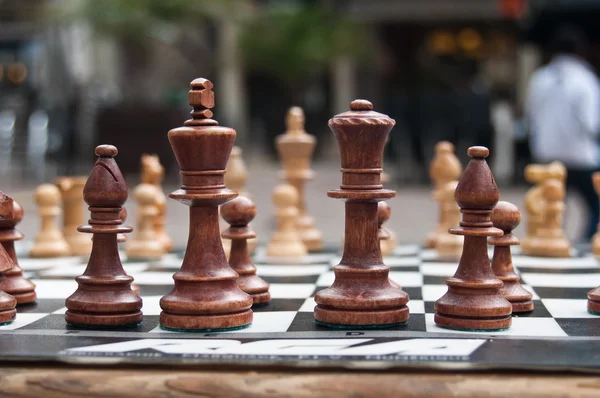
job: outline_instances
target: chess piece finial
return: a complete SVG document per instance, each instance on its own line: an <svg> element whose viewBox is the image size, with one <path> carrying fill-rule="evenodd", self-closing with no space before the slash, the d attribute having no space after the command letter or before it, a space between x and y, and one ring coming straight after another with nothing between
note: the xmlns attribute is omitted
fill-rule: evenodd
<svg viewBox="0 0 600 398"><path fill-rule="evenodd" d="M299 213L295 223L301 238L308 251L313 252L323 250L323 235L316 227L316 221L308 212L305 199L305 184L314 178L314 173L311 169L311 159L317 143L316 138L305 131L304 126L305 119L303 109L296 106L290 108L286 116L286 132L276 137L275 141L279 156L283 164L282 179L297 189L299 198L298 205Z"/></svg>
<svg viewBox="0 0 600 398"><path fill-rule="evenodd" d="M141 158L142 171L141 176L141 183L145 183L153 185L156 189L155 202L158 212L153 221L153 227L157 235L157 239L162 243L164 253L172 251L173 247L173 242L167 233L165 228L166 222L167 200L162 188L161 183L164 177L164 168L160 162L159 156L155 155L144 154Z"/></svg>
<svg viewBox="0 0 600 398"><path fill-rule="evenodd" d="M0 199L3 202L2 207L12 206L12 217L8 218L0 218L0 242L10 257L14 265L13 267L3 273L4 277L0 282L0 290L14 297L17 301L18 305L34 303L38 298L35 291L36 285L23 275L23 270L19 264L14 245L15 241L21 240L25 236L15 228L22 220L24 216L24 211L20 204L7 195L3 195Z"/></svg>
<svg viewBox="0 0 600 398"><path fill-rule="evenodd" d="M350 327L355 328L392 327L406 322L410 316L407 304L410 297L397 285L389 281L389 268L383 262L378 236L378 202L395 197L395 191L384 189L381 180L384 147L395 121L386 115L373 111L373 105L367 100L355 100L350 105L350 111L335 116L329 120L328 124L337 141L340 152L342 179L340 189L329 191L327 196L345 201L345 226L343 254L339 264L333 267L335 279L330 288L319 291L315 296L316 305L314 312L316 322L327 327L340 328Z"/></svg>
<svg viewBox="0 0 600 398"><path fill-rule="evenodd" d="M510 246L519 244L519 239L511 233L519 224L521 220L521 214L518 208L514 204L503 201L499 201L492 212L491 219L494 227L501 229L505 235L488 238L488 243L494 247L494 251L492 261L492 269L497 278L505 284L500 290L503 295L512 305L512 309L513 313L529 312L534 310L533 296L530 292L523 288L519 282L520 278L514 270Z"/></svg>
<svg viewBox="0 0 600 398"><path fill-rule="evenodd" d="M180 169L182 184L180 189L170 194L170 198L177 200L190 207L190 225L187 249L180 270L173 275L174 286L171 292L161 298L160 327L171 330L197 330L208 331L238 329L249 326L253 318L252 307L253 299L240 289L236 282L238 275L228 264L220 238L218 206L236 197L237 193L227 188L224 182L225 169L237 134L234 129L218 125L217 121L210 119L214 105L213 83L203 78L192 81L189 96L189 103L192 107L192 119L185 121L184 126L168 131L168 138Z"/></svg>
<svg viewBox="0 0 600 398"><path fill-rule="evenodd" d="M127 242L126 251L128 259L133 260L157 260L163 257L164 250L163 244L159 238L154 228L154 220L160 212L156 204L156 197L159 193L158 189L153 185L149 184L139 184L134 191L134 197L138 205L137 225L132 238Z"/></svg>
<svg viewBox="0 0 600 398"><path fill-rule="evenodd" d="M487 147L469 147L467 152L470 160L457 185L454 196L457 203L461 207L462 218L460 226L450 229L450 233L464 235L463 249L457 270L453 277L446 280L448 290L445 295L435 302L435 323L441 327L455 329L480 331L481 330L501 330L510 327L512 307L499 291L504 284L494 276L487 251L487 236L503 236L503 231L492 226L491 214L499 199L499 192L492 174L485 159L489 154Z"/></svg>
<svg viewBox="0 0 600 398"><path fill-rule="evenodd" d="M269 291L269 284L256 275L256 268L252 262L247 240L256 238L256 233L248 227L249 223L253 220L256 215L256 207L250 199L239 195L237 198L221 206L221 214L223 219L231 226L222 233L223 238L231 240L231 252L229 258L229 265L240 275L236 282L243 291L252 296L254 305L268 303L271 298Z"/></svg>
<svg viewBox="0 0 600 398"><path fill-rule="evenodd" d="M460 223L460 208L454 198L454 194L459 181L450 181L440 188L438 192L438 199L441 205L442 223L439 228L445 232L437 235L435 245L435 249L438 255L438 259L446 261L458 261L462 252L464 239L462 235L449 234L448 230Z"/></svg>
<svg viewBox="0 0 600 398"><path fill-rule="evenodd" d="M38 213L41 219L41 226L40 231L36 237L32 248L29 255L34 258L41 258L64 257L70 255L70 248L61 231L57 224L57 218L62 212L60 207L61 199L61 192L54 184L42 184L36 190L34 196L38 209Z"/></svg>
<svg viewBox="0 0 600 398"><path fill-rule="evenodd" d="M128 189L122 174L114 158L118 153L117 148L111 145L102 145L97 147L95 152L98 158L88 178L84 188L84 199L89 206L90 214L89 224L77 228L80 232L93 234L93 247L85 272L76 278L79 287L66 301L65 321L70 324L88 327L113 327L134 326L142 322L142 300L131 288L133 278L125 273L119 255L117 240L118 233L130 233L132 228L123 226L120 214L128 195Z"/></svg>
<svg viewBox="0 0 600 398"><path fill-rule="evenodd" d="M87 256L91 253L92 243L90 237L77 231L78 226L83 224L85 220L84 213L84 206L83 191L87 178L85 177L59 177L55 182L61 193L62 198L63 218L63 234L69 246L71 255L82 256Z"/></svg>
<svg viewBox="0 0 600 398"><path fill-rule="evenodd" d="M300 237L296 228L295 221L298 215L298 192L294 186L287 184L283 184L276 187L273 193L273 202L276 209L276 215L278 222L277 228L266 248L267 256L279 259L288 259L301 258L307 255L307 251Z"/></svg>

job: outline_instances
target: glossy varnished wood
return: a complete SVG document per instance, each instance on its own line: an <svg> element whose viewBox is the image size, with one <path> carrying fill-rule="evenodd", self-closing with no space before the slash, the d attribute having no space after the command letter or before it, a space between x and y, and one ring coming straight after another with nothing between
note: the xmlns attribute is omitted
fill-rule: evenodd
<svg viewBox="0 0 600 398"><path fill-rule="evenodd" d="M520 244L518 238L511 233L519 225L521 218L521 214L518 208L514 204L504 201L500 201L495 207L492 213L491 219L494 227L502 230L505 235L489 238L488 243L494 247L492 262L492 268L495 276L504 283L501 292L504 296L512 305L513 313L529 312L534 310L533 294L521 286L520 282L520 278L515 271L512 260L511 246Z"/></svg>
<svg viewBox="0 0 600 398"><path fill-rule="evenodd" d="M17 302L14 297L0 290L0 324L6 324L11 322L15 319ZM0 191L0 220L8 219L12 219L14 214L13 211L14 207L12 199ZM0 247L0 282L4 277L2 273L7 271L14 267L15 264L10 256L1 244Z"/></svg>
<svg viewBox="0 0 600 398"><path fill-rule="evenodd" d="M229 262L231 268L239 274L237 281L238 286L245 292L252 296L253 304L264 304L269 302L271 298L269 291L269 284L256 274L256 268L251 259L247 240L256 238L256 233L250 229L248 225L254 218L256 214L256 207L250 199L239 195L238 197L229 202L222 205L220 210L222 218L231 226L222 233L222 237L231 241L230 249Z"/></svg>
<svg viewBox="0 0 600 398"><path fill-rule="evenodd" d="M125 273L119 256L117 234L131 232L131 228L122 225L120 213L128 195L127 186L114 158L118 152L116 146L102 145L96 148L97 160L89 176L84 189L84 200L88 204L91 215L88 224L77 228L80 232L93 234L92 251L86 269L83 274L77 277L78 288L66 301L65 320L70 324L87 327L117 327L138 325L142 320L142 298L131 289L133 278Z"/></svg>
<svg viewBox="0 0 600 398"><path fill-rule="evenodd" d="M487 251L487 236L503 236L503 231L493 227L490 217L493 209L499 199L499 191L485 159L490 153L486 147L469 147L468 154L471 159L460 179L455 192L455 199L461 210L463 216L459 227L452 228L449 232L465 236L463 250L456 273L446 281L448 292L435 302L435 323L442 327L465 330L498 330L510 327L512 307L499 291L504 284L494 276Z"/></svg>
<svg viewBox="0 0 600 398"><path fill-rule="evenodd" d="M230 128L218 126L218 121L211 119L214 102L213 84L208 80L200 78L192 81L189 93L189 104L193 107L192 118L186 121L183 126L169 131L168 138L180 168L183 182L180 189L170 194L171 198L190 206L190 218L188 243L181 268L173 276L174 286L170 293L160 299L161 308L160 323L163 328L181 330L218 330L245 327L252 322L252 298L240 289L236 282L238 275L228 264L220 239L218 206L236 197L237 193L230 190L224 184L225 168L235 140L236 132Z"/></svg>
<svg viewBox="0 0 600 398"><path fill-rule="evenodd" d="M342 183L340 189L328 192L329 197L345 200L345 227L343 256L339 264L334 266L335 280L330 288L319 291L315 296L316 305L314 312L316 321L326 326L335 327L385 327L399 324L407 321L409 317L407 303L409 299L408 295L389 280L389 268L383 263L378 232L378 202L395 196L395 192L383 189L381 181L383 150L388 136L395 122L387 116L373 111L373 105L365 100L354 100L350 106L350 111L336 116L329 121L329 125L337 140L341 156Z"/></svg>

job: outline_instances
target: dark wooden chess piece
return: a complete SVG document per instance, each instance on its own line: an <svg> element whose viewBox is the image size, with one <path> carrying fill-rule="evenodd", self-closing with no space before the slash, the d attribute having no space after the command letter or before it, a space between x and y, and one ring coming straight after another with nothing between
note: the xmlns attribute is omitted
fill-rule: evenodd
<svg viewBox="0 0 600 398"><path fill-rule="evenodd" d="M17 300L12 296L0 290L0 325L5 325L10 323L15 319ZM0 220L12 219L14 214L13 211L14 207L12 199L0 191ZM15 264L11 257L1 244L0 246L0 279L1 281L4 277L2 273L11 269Z"/></svg>
<svg viewBox="0 0 600 398"><path fill-rule="evenodd" d="M409 319L409 311L406 305L409 299L408 295L398 287L389 282L389 267L383 264L378 234L378 202L395 196L395 191L384 189L381 181L383 150L389 133L396 122L387 116L373 111L373 105L365 100L355 100L350 105L350 111L336 116L329 121L329 126L336 138L340 149L341 159L342 183L339 190L328 191L329 197L345 200L346 223L343 255L339 265L334 266L335 280L330 288L319 291L315 297L316 306L314 312L316 322L322 325L337 328L367 328L390 327L402 324Z"/></svg>
<svg viewBox="0 0 600 398"><path fill-rule="evenodd" d="M22 207L15 201L10 199L13 207L12 212L12 217L8 219L0 219L0 241L14 263L14 267L4 272L4 278L0 283L0 289L16 299L18 305L34 303L37 299L35 291L35 284L23 275L23 269L19 266L14 244L15 241L23 239L24 235L14 228L21 222L24 215Z"/></svg>
<svg viewBox="0 0 600 398"><path fill-rule="evenodd" d="M505 234L501 236L495 236L488 239L488 243L494 246L492 262L492 269L496 277L501 280L505 285L499 290L503 295L512 305L512 313L532 312L534 308L534 304L532 300L532 293L523 288L519 282L520 278L516 273L513 266L511 250L511 245L519 245L519 239L511 233L519 225L521 218L521 214L518 208L514 204L500 200L494 208L491 218L494 227L501 229Z"/></svg>
<svg viewBox="0 0 600 398"><path fill-rule="evenodd" d="M464 235L464 245L458 268L454 276L446 280L448 287L447 293L435 302L435 323L441 327L453 329L479 331L502 330L509 328L511 324L512 305L501 295L502 282L494 276L488 255L487 237L504 235L502 230L493 227L490 217L493 209L499 199L499 192L492 174L485 159L489 154L488 148L475 146L468 149L468 155L471 159L460 179L455 192L455 199L461 209L462 219L460 226L450 229L449 233Z"/></svg>
<svg viewBox="0 0 600 398"><path fill-rule="evenodd" d="M128 195L128 189L120 170L114 158L118 152L116 147L109 145L102 145L97 147L95 152L98 158L87 180L84 190L84 200L89 205L90 217L89 224L78 228L78 232L93 233L93 246L87 267L84 273L76 278L78 288L66 301L67 310L65 314L66 321L72 325L96 327L115 327L134 326L142 322L142 300L131 288L133 278L125 273L119 255L117 239L118 233L130 233L133 229L122 225L120 213Z"/></svg>
<svg viewBox="0 0 600 398"><path fill-rule="evenodd" d="M212 119L214 103L213 83L201 77L191 82L189 94L189 104L193 107L192 118L186 121L183 126L169 131L168 137L181 171L183 182L180 189L170 194L171 198L190 206L189 239L182 266L174 275L174 286L170 293L161 298L160 326L167 329L212 331L242 328L248 326L253 318L251 307L254 300L240 289L236 282L238 275L228 264L220 239L218 206L236 197L237 193L227 188L224 183L225 168L237 133L231 128L219 126L217 121Z"/></svg>
<svg viewBox="0 0 600 398"><path fill-rule="evenodd" d="M238 286L245 292L252 296L254 305L268 303L271 298L269 291L269 284L256 274L256 268L251 259L248 246L247 240L256 238L256 233L247 226L254 218L256 214L256 207L251 200L244 196L240 196L221 206L220 210L222 218L231 226L222 233L222 237L231 240L231 248L229 258L229 266L240 275L237 281Z"/></svg>

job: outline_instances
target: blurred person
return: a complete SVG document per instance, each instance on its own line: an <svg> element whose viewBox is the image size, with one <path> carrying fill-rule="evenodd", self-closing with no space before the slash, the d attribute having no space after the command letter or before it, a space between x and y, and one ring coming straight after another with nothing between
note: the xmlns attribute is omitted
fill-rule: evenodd
<svg viewBox="0 0 600 398"><path fill-rule="evenodd" d="M530 137L530 145L533 161L540 163L547 163L557 160L563 162L568 172L567 187L576 190L583 198L587 207L588 221L584 238L589 240L596 231L599 220L599 201L592 184L592 173L600 169L600 147L598 141L600 130L600 82L589 64L584 60L583 55L587 45L586 38L580 30L571 26L564 26L557 30L551 42L552 57L550 63L538 69L531 78L525 109Z"/></svg>

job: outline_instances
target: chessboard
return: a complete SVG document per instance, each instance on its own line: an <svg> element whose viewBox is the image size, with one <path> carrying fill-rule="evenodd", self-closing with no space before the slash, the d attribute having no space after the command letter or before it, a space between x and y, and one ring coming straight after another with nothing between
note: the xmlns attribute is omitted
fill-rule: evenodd
<svg viewBox="0 0 600 398"><path fill-rule="evenodd" d="M65 300L76 288L74 277L83 273L86 265L82 257L46 259L26 259L26 245L21 245L20 265L37 285L38 302L34 304L19 307L15 323L0 327L0 358L4 361L35 361L95 364L134 363L149 365L231 365L256 368L263 366L294 367L331 367L361 369L419 368L440 369L481 369L592 370L600 367L600 317L589 314L586 309L587 291L600 284L600 266L584 247L575 257L566 259L536 258L515 254L513 259L524 286L534 294L535 311L514 317L511 329L493 333L462 332L443 329L434 324L434 302L446 292L445 279L455 272L457 264L437 261L435 252L415 245L403 245L383 261L390 267L390 278L402 286L410 296L410 319L405 325L387 329L329 329L315 324L313 316L314 294L332 284L334 276L331 267L340 260L340 252L333 250L309 255L296 264L279 264L264 256L264 248L259 247L254 257L259 275L270 283L271 303L254 308L254 321L249 328L229 332L203 333L170 332L159 328L159 299L171 290L173 274L181 264L183 251L172 253L155 262L132 262L123 257L124 267L142 291L144 319L137 327L125 329L82 329L67 325L64 318Z"/></svg>

